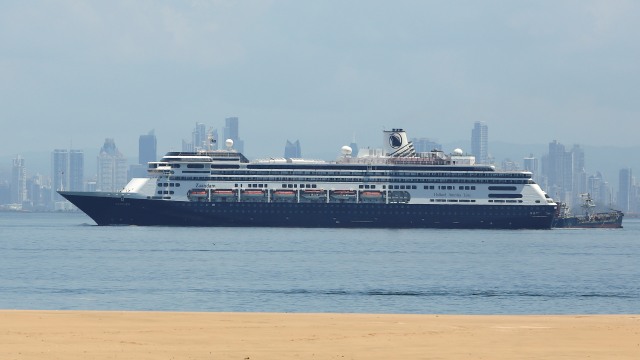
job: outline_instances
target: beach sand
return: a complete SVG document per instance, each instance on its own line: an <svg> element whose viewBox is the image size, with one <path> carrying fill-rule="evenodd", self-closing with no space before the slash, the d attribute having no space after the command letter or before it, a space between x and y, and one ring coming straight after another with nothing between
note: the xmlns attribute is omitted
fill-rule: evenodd
<svg viewBox="0 0 640 360"><path fill-rule="evenodd" d="M282 359L568 359L640 359L640 315L496 316L434 315L223 313L139 312L68 311L0 311L0 360L23 359L236 359L241 360Z"/></svg>

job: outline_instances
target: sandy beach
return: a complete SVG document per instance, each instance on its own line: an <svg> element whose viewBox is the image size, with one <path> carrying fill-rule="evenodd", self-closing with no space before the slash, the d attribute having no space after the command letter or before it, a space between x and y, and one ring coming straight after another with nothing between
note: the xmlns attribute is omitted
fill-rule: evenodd
<svg viewBox="0 0 640 360"><path fill-rule="evenodd" d="M0 359L309 359L640 359L640 315L494 316L436 315L318 314L138 312L66 311L8 311L0 311Z"/></svg>

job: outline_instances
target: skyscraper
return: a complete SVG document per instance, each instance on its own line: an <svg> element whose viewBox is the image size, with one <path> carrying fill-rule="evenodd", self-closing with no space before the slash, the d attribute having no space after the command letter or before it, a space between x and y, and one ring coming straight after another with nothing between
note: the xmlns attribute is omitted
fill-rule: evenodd
<svg viewBox="0 0 640 360"><path fill-rule="evenodd" d="M565 169L565 163L566 153L564 145L555 140L553 140L548 147L549 150L547 159L548 163L545 168L549 187L546 191L553 197L559 200L566 201L565 196L565 170L569 172L572 168Z"/></svg>
<svg viewBox="0 0 640 360"><path fill-rule="evenodd" d="M181 147L183 152L192 152L194 151L194 147L192 142L189 142L183 139L182 142L182 147Z"/></svg>
<svg viewBox="0 0 640 360"><path fill-rule="evenodd" d="M157 140L153 130L152 130L146 135L139 135L138 163L129 166L129 171L128 178L143 178L147 176L148 163L157 160Z"/></svg>
<svg viewBox="0 0 640 360"><path fill-rule="evenodd" d="M285 146L284 157L287 158L300 158L302 157L301 153L301 149L300 145L299 140L296 140L294 144L288 140L287 141Z"/></svg>
<svg viewBox="0 0 640 360"><path fill-rule="evenodd" d="M472 154L476 157L476 162L482 164L486 164L489 162L488 149L488 126L483 122L479 121L475 122L471 137L471 150Z"/></svg>
<svg viewBox="0 0 640 360"><path fill-rule="evenodd" d="M204 150L208 148L208 138L206 129L206 125L201 123L196 122L194 130L192 134L192 140L193 146L195 151L200 150Z"/></svg>
<svg viewBox="0 0 640 360"><path fill-rule="evenodd" d="M244 153L244 143L239 137L239 121L238 117L230 117L225 119L225 126L223 130L223 137L224 137L223 141L229 139L233 140L234 144L234 148L239 152Z"/></svg>
<svg viewBox="0 0 640 360"><path fill-rule="evenodd" d="M122 189L127 183L127 162L125 157L118 150L113 139L107 138L98 156L98 167L97 171L98 175L97 180L97 191L117 191Z"/></svg>
<svg viewBox="0 0 640 360"><path fill-rule="evenodd" d="M216 129L207 129L205 124L196 122L194 129L192 132L191 142L183 139L182 142L182 152L193 152L201 150L218 150L218 133ZM237 131L237 121L236 123L236 133Z"/></svg>
<svg viewBox="0 0 640 360"><path fill-rule="evenodd" d="M65 149L55 149L52 154L52 172L51 176L52 182L52 192L53 202L62 201L65 199L56 192L62 190L69 191L70 189L68 179L69 157L68 151Z"/></svg>
<svg viewBox="0 0 640 360"><path fill-rule="evenodd" d="M431 140L427 138L414 138L413 137L412 142L417 153L418 152L429 152L433 150L442 150L442 145Z"/></svg>
<svg viewBox="0 0 640 360"><path fill-rule="evenodd" d="M571 150L572 158L572 190L575 196L579 196L579 194L587 193L587 176L585 168L585 155L583 150L580 145L575 144Z"/></svg>
<svg viewBox="0 0 640 360"><path fill-rule="evenodd" d="M533 154L530 154L530 156L523 159L523 162L524 170L532 173L534 181L539 182L536 180L539 175L539 164L538 159L533 156Z"/></svg>
<svg viewBox="0 0 640 360"><path fill-rule="evenodd" d="M218 131L217 129L213 129L211 132L211 145L210 145L212 150L218 150L218 142L219 140Z"/></svg>
<svg viewBox="0 0 640 360"><path fill-rule="evenodd" d="M581 194L587 193L592 186L588 186L588 177L585 168L585 155L583 149L578 145L574 145L568 152L564 145L555 140L549 143L549 153L543 159L543 166L542 171L547 181L545 189L554 199L564 202L570 207L577 209L582 202Z"/></svg>
<svg viewBox="0 0 640 360"><path fill-rule="evenodd" d="M73 191L80 191L84 190L84 154L82 150L55 149L52 154L52 202L61 201L65 200L56 192L60 190Z"/></svg>
<svg viewBox="0 0 640 360"><path fill-rule="evenodd" d="M69 190L74 191L84 191L84 152L81 150L77 150L69 149Z"/></svg>
<svg viewBox="0 0 640 360"><path fill-rule="evenodd" d="M152 130L146 135L140 135L139 140L139 150L138 163L146 166L148 162L157 161L157 140L153 130Z"/></svg>
<svg viewBox="0 0 640 360"><path fill-rule="evenodd" d="M224 135L225 139L231 139L236 140L239 136L239 121L238 117L230 117L225 119L225 126L223 132L223 137Z"/></svg>
<svg viewBox="0 0 640 360"><path fill-rule="evenodd" d="M625 212L629 212L631 207L632 181L632 172L630 168L624 168L619 171L619 184L618 197L617 202L619 210Z"/></svg>
<svg viewBox="0 0 640 360"><path fill-rule="evenodd" d="M13 161L12 170L11 193L11 202L15 204L19 204L21 205L23 201L27 200L26 177L26 172L25 161L22 157L18 155Z"/></svg>

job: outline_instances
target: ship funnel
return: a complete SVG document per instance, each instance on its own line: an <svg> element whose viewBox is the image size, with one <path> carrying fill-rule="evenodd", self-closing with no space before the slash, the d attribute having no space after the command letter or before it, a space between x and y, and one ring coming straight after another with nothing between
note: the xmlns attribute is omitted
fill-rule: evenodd
<svg viewBox="0 0 640 360"><path fill-rule="evenodd" d="M396 157L412 157L416 156L416 152L412 143L408 139L406 133L403 129L394 129L390 131L386 130L383 131L384 151L387 156Z"/></svg>

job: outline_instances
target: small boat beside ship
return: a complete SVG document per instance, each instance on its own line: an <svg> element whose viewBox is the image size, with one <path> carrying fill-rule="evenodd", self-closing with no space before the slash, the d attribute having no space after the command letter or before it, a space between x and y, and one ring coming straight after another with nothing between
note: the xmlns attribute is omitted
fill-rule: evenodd
<svg viewBox="0 0 640 360"><path fill-rule="evenodd" d="M553 228L622 228L622 221L625 214L621 211L613 209L607 212L594 212L595 204L589 193L582 194L583 202L581 206L584 212L584 215L572 215L567 205L563 203L559 203L558 209L552 225Z"/></svg>

